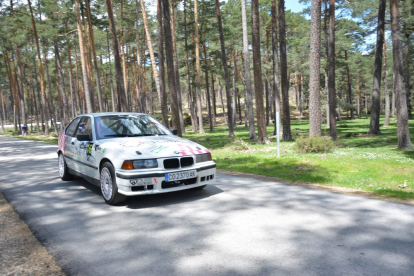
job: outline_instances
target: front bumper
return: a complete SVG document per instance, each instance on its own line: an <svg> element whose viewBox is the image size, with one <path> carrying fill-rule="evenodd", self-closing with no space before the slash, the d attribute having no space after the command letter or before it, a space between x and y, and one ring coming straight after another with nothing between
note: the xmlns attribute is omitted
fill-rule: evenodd
<svg viewBox="0 0 414 276"><path fill-rule="evenodd" d="M194 166L190 168L170 170L158 170L139 172L134 171L118 170L116 173L116 179L119 193L128 196L164 193L184 190L206 185L207 184L211 184L215 181L216 173L216 165L213 161L203 163L203 166ZM188 170L197 170L196 177L192 179L177 181L165 182L165 174L183 171L187 171ZM134 185L137 179L143 179L141 178L151 179L151 185Z"/></svg>

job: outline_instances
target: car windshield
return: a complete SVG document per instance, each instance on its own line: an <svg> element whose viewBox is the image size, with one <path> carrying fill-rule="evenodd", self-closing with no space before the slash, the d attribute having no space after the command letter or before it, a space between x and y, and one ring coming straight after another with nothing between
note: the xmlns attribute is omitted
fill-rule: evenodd
<svg viewBox="0 0 414 276"><path fill-rule="evenodd" d="M150 116L146 115L108 115L108 116L95 117L95 124L97 139L106 139L116 137L127 137L146 136L167 135L171 134L169 130L162 125L156 120Z"/></svg>

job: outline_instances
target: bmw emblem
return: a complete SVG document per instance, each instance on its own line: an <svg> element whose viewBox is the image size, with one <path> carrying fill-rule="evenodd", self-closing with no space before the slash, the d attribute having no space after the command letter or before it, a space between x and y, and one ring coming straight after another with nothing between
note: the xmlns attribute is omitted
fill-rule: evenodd
<svg viewBox="0 0 414 276"><path fill-rule="evenodd" d="M178 151L174 151L175 154L179 154L179 152Z"/></svg>

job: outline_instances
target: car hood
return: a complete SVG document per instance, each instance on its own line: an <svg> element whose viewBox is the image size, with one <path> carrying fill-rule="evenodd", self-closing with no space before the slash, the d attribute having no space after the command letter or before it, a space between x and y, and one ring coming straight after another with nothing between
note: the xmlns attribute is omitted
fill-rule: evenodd
<svg viewBox="0 0 414 276"><path fill-rule="evenodd" d="M209 153L209 150L202 146L194 142L175 136L148 136L146 137L131 137L107 139L99 141L101 149L114 149L127 156L128 159L160 158L165 157L191 155L196 154Z"/></svg>

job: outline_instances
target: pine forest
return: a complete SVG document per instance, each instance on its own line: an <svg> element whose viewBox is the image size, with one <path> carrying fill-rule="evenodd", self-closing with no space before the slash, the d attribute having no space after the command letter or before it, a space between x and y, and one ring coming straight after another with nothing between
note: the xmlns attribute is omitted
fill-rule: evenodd
<svg viewBox="0 0 414 276"><path fill-rule="evenodd" d="M338 139L337 124L344 119L369 118L369 128L365 131L371 135L381 135L382 128L393 118L397 121L397 148L412 148L408 123L413 111L414 31L414 0L300 0L306 8L301 12L293 12L285 7L285 0L91 0L11 0L0 2L0 119L3 133L6 124L13 125L15 131L20 131L24 124L32 131L48 136L55 135L79 114L98 112L134 112L150 114L170 129L176 129L179 136L186 132L211 133L219 126L227 126L229 137L234 137L236 128L248 129L250 139L256 139L258 144L268 144L270 136L265 127L275 125L276 115L280 115L281 124L280 133L282 141L293 141L291 121L301 119L309 120L309 136L322 136L322 124L326 124L331 141ZM380 117L385 119L380 125Z"/></svg>

